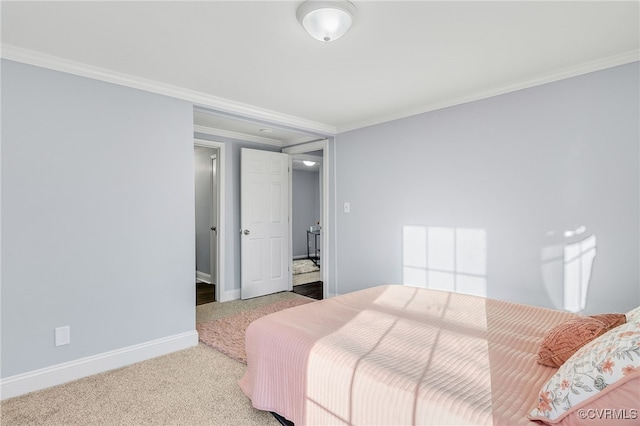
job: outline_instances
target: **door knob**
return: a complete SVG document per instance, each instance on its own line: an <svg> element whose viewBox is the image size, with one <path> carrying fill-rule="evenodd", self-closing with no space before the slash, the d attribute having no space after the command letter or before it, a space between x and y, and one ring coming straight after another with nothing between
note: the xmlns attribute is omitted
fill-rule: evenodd
<svg viewBox="0 0 640 426"><path fill-rule="evenodd" d="M209 228L212 230L210 231L217 231L217 229L218 228L214 227Z"/></svg>
<svg viewBox="0 0 640 426"><path fill-rule="evenodd" d="M243 233L245 234L243 235L249 235L250 233L250 231L245 229Z"/></svg>

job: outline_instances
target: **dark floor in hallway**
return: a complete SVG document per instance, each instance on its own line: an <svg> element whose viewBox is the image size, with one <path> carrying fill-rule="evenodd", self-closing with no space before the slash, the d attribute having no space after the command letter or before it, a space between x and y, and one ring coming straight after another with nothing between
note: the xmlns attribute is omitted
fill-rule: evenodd
<svg viewBox="0 0 640 426"><path fill-rule="evenodd" d="M207 303L214 302L215 300L215 285L201 282L196 282L196 305L199 305Z"/></svg>
<svg viewBox="0 0 640 426"><path fill-rule="evenodd" d="M293 287L293 292L298 294L319 300L323 299L323 281L318 281L316 282L298 285Z"/></svg>
<svg viewBox="0 0 640 426"><path fill-rule="evenodd" d="M323 284L321 281L299 285L293 287L293 292L304 296L319 300L323 300ZM215 285L203 283L204 282L196 282L196 305L199 305L216 301L215 300Z"/></svg>

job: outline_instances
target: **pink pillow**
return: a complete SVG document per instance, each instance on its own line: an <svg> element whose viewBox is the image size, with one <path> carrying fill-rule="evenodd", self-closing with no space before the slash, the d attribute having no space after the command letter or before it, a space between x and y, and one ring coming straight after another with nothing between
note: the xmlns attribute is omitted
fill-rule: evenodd
<svg viewBox="0 0 640 426"><path fill-rule="evenodd" d="M546 333L540 346L537 353L538 357L538 363L544 365L554 367L559 367L579 349L586 344L599 336L616 327L625 323L626 319L625 314L602 314L593 316L582 316L571 319L556 326Z"/></svg>

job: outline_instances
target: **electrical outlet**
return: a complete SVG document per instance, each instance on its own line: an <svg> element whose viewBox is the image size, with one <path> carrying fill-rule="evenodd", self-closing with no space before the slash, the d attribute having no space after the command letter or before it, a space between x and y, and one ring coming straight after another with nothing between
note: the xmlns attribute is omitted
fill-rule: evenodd
<svg viewBox="0 0 640 426"><path fill-rule="evenodd" d="M70 326L65 326L61 327L55 328L55 346L60 346L70 344Z"/></svg>
<svg viewBox="0 0 640 426"><path fill-rule="evenodd" d="M344 205L344 213L350 213L350 202L345 202Z"/></svg>

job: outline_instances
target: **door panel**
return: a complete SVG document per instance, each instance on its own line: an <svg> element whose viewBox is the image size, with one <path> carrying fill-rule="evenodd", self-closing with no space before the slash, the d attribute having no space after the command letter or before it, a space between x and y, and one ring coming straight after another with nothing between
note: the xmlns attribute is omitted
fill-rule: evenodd
<svg viewBox="0 0 640 426"><path fill-rule="evenodd" d="M283 240L282 238L271 238L270 243L270 279L280 279L283 275L282 254L284 249Z"/></svg>
<svg viewBox="0 0 640 426"><path fill-rule="evenodd" d="M288 155L284 154L243 148L241 162L241 273L241 297L244 299L288 290L288 277L286 273L289 257L287 241L289 237L288 212L289 212Z"/></svg>

